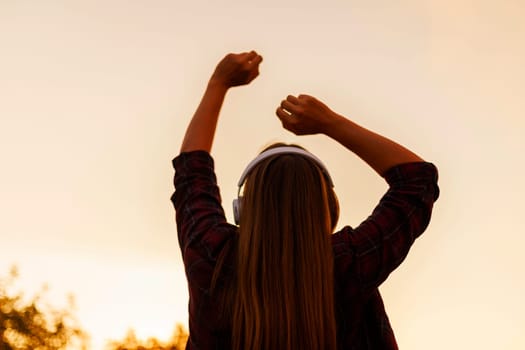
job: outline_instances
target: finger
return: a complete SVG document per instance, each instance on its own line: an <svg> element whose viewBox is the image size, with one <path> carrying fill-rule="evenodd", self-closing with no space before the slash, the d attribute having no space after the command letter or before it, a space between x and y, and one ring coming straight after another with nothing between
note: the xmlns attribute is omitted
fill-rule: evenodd
<svg viewBox="0 0 525 350"><path fill-rule="evenodd" d="M253 50L245 54L245 57L244 57L246 61L251 61L255 59L258 55L255 51L253 51Z"/></svg>
<svg viewBox="0 0 525 350"><path fill-rule="evenodd" d="M240 62L245 63L247 63L254 59L257 55L257 52L253 51L249 51L251 52L243 52L237 55L237 58L238 56Z"/></svg>
<svg viewBox="0 0 525 350"><path fill-rule="evenodd" d="M285 111L280 107L276 110L277 117L278 116L281 121L283 128L297 134L294 124L294 116L291 115Z"/></svg>
<svg viewBox="0 0 525 350"><path fill-rule="evenodd" d="M276 110L276 114L283 124L283 126L286 125L288 125L291 121L293 117L292 115L280 107L279 106Z"/></svg>
<svg viewBox="0 0 525 350"><path fill-rule="evenodd" d="M291 103L296 105L299 104L299 99L296 97L292 95L288 95L286 99L288 101Z"/></svg>
<svg viewBox="0 0 525 350"><path fill-rule="evenodd" d="M258 69L254 69L256 70L253 70L250 74L248 81L249 82L253 81L259 74L259 73Z"/></svg>
<svg viewBox="0 0 525 350"><path fill-rule="evenodd" d="M262 56L258 55L256 55L253 59L249 60L249 63L253 66L258 66L262 61L263 60Z"/></svg>
<svg viewBox="0 0 525 350"><path fill-rule="evenodd" d="M283 100L281 103L281 107L292 114L295 113L299 113L298 106L294 104L287 100Z"/></svg>

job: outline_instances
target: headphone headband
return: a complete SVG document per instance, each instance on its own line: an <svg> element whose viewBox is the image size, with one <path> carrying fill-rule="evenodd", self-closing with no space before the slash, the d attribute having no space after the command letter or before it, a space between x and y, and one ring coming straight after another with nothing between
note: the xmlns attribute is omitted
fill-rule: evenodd
<svg viewBox="0 0 525 350"><path fill-rule="evenodd" d="M248 165L242 174L238 183L238 197L233 200L233 211L235 223L239 225L242 202L242 198L240 195L241 188L243 185L247 176L254 167L263 160L274 155L281 154L297 154L309 158L317 164L321 170L326 180L331 187L334 187L332 180L326 168L319 158L312 154L300 148L291 146L281 146L279 147L272 148L263 152L248 164Z"/></svg>
<svg viewBox="0 0 525 350"><path fill-rule="evenodd" d="M250 162L242 174L238 183L239 191L246 179L246 178L252 169L259 163L263 160L274 155L281 154L298 154L306 157L312 160L319 166L327 181L330 187L334 187L333 182L326 168L320 159L311 153L297 147L289 146L281 146L279 147L272 148L263 152Z"/></svg>

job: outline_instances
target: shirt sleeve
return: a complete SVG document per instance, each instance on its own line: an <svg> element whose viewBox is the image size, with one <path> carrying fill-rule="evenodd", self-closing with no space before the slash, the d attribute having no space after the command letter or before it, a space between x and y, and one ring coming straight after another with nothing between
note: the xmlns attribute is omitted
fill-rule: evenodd
<svg viewBox="0 0 525 350"><path fill-rule="evenodd" d="M347 226L333 236L336 259L344 255L347 260L345 266L354 271L349 271L360 283L365 290L372 290L380 285L395 268L399 266L406 256L415 239L423 233L429 224L434 203L439 195L437 168L433 164L424 162L418 162L398 165L388 170L384 176L389 188L369 217L354 229Z"/></svg>
<svg viewBox="0 0 525 350"><path fill-rule="evenodd" d="M217 185L213 159L207 152L203 151L183 152L172 161L175 172L174 180L175 191L171 198L176 211L176 218L178 238L184 262L188 269L193 264L199 265L203 259L209 263L214 263L227 240L231 237L236 227L227 223L221 203L220 191Z"/></svg>

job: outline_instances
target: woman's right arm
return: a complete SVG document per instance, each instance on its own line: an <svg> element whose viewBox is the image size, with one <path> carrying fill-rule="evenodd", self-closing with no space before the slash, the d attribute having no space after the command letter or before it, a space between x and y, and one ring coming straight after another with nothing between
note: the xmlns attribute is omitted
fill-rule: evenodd
<svg viewBox="0 0 525 350"><path fill-rule="evenodd" d="M399 164L423 161L419 156L397 143L358 125L352 121L334 112L323 103L312 96L304 95L295 96L289 95L285 101L284 99L276 112L286 129L298 135L316 134L321 133L326 135L335 140L357 155L375 170L379 175L384 176L387 170Z"/></svg>

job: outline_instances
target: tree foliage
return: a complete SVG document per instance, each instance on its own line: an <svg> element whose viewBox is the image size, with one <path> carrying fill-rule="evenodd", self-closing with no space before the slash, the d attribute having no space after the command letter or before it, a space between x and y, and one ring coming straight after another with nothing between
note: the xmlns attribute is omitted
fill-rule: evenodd
<svg viewBox="0 0 525 350"><path fill-rule="evenodd" d="M166 342L162 342L155 338L150 338L145 341L138 340L133 330L129 331L125 338L119 341L112 341L108 346L107 350L184 350L188 339L188 334L182 325L177 324L170 340Z"/></svg>
<svg viewBox="0 0 525 350"><path fill-rule="evenodd" d="M25 298L21 292L15 292L14 287L18 274L16 267L12 267L8 278L0 278L0 350L57 350L88 349L88 336L80 327L73 314L74 306L72 296L68 307L64 309L55 309L44 302L45 288L31 298ZM107 343L107 350L184 350L187 342L188 334L182 325L177 324L172 336L168 341L164 342L154 338L150 338L144 341L137 338L133 330L130 330L124 339Z"/></svg>
<svg viewBox="0 0 525 350"><path fill-rule="evenodd" d="M12 291L14 282L18 276L17 269L13 267L8 277L0 280L0 350L58 350L69 349L73 346L77 349L86 349L87 336L80 328L72 313L73 305L72 297L68 309L55 309L45 304L43 298L45 290L43 290L28 300L19 292L15 293Z"/></svg>

